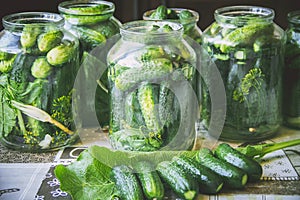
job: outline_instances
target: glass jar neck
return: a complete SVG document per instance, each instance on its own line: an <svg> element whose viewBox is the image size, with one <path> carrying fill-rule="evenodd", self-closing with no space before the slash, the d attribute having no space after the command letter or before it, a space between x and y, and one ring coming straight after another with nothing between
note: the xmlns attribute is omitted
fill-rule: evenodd
<svg viewBox="0 0 300 200"><path fill-rule="evenodd" d="M87 0L80 0L74 1L70 0L72 1L65 1L59 4L58 7L59 12L63 14L78 16L87 16L100 15L105 16L108 18L114 15L115 7L114 3L105 1L97 0L91 0L85 1Z"/></svg>
<svg viewBox="0 0 300 200"><path fill-rule="evenodd" d="M196 25L198 23L199 19L199 15L196 11L188 9L182 8L169 8L170 10L175 11L178 17L179 15L182 11L190 11L188 12L192 14L192 16L185 19L166 19L166 20L178 23L181 23L183 26L188 25ZM151 14L157 10L154 9L152 10L146 11L143 15L143 19L146 20L155 20L157 19L153 19L149 16L153 15Z"/></svg>
<svg viewBox="0 0 300 200"><path fill-rule="evenodd" d="M288 13L287 18L289 27L299 30L300 30L300 10L298 11L293 11Z"/></svg>
<svg viewBox="0 0 300 200"><path fill-rule="evenodd" d="M238 26L242 26L252 21L256 23L273 23L274 18L275 14L273 10L269 8L254 6L228 6L230 7L225 7L215 10L214 15L216 21L220 24L222 24L235 27Z"/></svg>
<svg viewBox="0 0 300 200"><path fill-rule="evenodd" d="M59 27L63 27L64 21L64 20L59 14L46 12L23 12L21 13L17 13L8 15L4 17L3 16L2 23L3 21L3 26L6 30L10 30L15 32L22 31L25 26L29 25L32 27L42 27L40 28L52 26Z"/></svg>
<svg viewBox="0 0 300 200"><path fill-rule="evenodd" d="M151 43L162 43L165 41L171 41L178 40L182 39L183 31L183 26L180 24L175 22L165 21L142 20L138 20L138 21L127 22L121 26L120 31L123 40L131 41L133 42L144 43L148 44Z"/></svg>

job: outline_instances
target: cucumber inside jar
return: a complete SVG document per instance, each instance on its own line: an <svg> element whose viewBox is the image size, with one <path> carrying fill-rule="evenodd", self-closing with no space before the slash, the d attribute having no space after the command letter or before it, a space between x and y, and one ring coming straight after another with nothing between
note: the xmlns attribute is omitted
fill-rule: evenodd
<svg viewBox="0 0 300 200"><path fill-rule="evenodd" d="M15 31L20 35L19 40L5 41L8 45L1 48L0 55L0 60L1 70L0 77L1 81L0 88L0 114L1 118L0 123L1 142L8 147L23 151L35 152L46 151L59 148L75 142L78 138L77 134L69 134L40 116L41 112L68 130L74 130L72 110L72 89L79 63L78 45L78 41L58 26L46 23L48 19L41 22L34 18L39 17L39 13L21 13L16 15L25 20L29 15L35 23L27 23L20 25L16 22L16 26L22 26L21 30L15 29L12 30L4 24L8 30L0 40L5 39L5 35L12 32L16 35ZM55 20L60 19L59 15L53 14L48 14ZM10 20L14 17L14 14L5 18L5 20ZM10 51L13 46L16 51Z"/></svg>
<svg viewBox="0 0 300 200"><path fill-rule="evenodd" d="M138 58L140 67L135 65L131 66L132 60L130 56L126 56L110 64L108 75L111 87L110 92L111 99L110 138L112 146L117 149L121 149L139 151L152 151L160 149L169 145L173 142L173 148L180 149L186 149L188 143L191 147L196 136L192 133L195 128L188 125L192 122L193 111L197 106L193 107L192 98L196 98L194 91L189 88L195 83L194 76L195 70L194 66L178 55L166 52L164 48L159 45L147 47L134 53ZM174 139L178 134L182 134L180 146ZM185 123L185 128L191 132L188 134L180 133L183 127ZM187 119L181 118L186 115ZM188 120L192 121L186 122Z"/></svg>
<svg viewBox="0 0 300 200"><path fill-rule="evenodd" d="M257 15L231 16L234 20L230 22L230 26L227 27L215 21L204 33L203 40L203 46L216 65L222 77L225 88L227 99L227 110L225 124L221 136L222 139L228 140L251 141L259 141L272 135L279 127L281 123L282 72L283 60L283 34L282 30L271 22L260 18ZM211 102L209 93L204 82L202 85L202 105L201 115L204 126L207 127L209 123Z"/></svg>

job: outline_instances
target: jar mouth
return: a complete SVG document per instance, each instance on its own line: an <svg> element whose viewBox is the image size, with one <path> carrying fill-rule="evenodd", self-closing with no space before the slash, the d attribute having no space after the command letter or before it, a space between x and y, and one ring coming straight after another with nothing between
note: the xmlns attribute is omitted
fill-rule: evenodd
<svg viewBox="0 0 300 200"><path fill-rule="evenodd" d="M300 22L300 10L296 10L298 11L292 11L287 14L287 18L290 23L299 24Z"/></svg>
<svg viewBox="0 0 300 200"><path fill-rule="evenodd" d="M273 21L275 14L274 10L270 8L263 7L257 6L245 6L241 5L243 6L233 6L223 7L215 10L214 15L216 20L225 22L238 19L241 22L245 22L259 17L259 18L269 22Z"/></svg>
<svg viewBox="0 0 300 200"><path fill-rule="evenodd" d="M42 26L46 24L52 23L58 26L63 25L64 21L63 17L56 13L44 12L22 12L20 13L15 13L8 15L7 15L2 18L3 26L6 28L16 28L20 27L20 28L28 24L40 26Z"/></svg>
<svg viewBox="0 0 300 200"><path fill-rule="evenodd" d="M160 36L173 33L176 34L182 34L183 30L183 26L179 23L165 20L164 21L156 20L136 20L138 21L133 21L125 23L120 27L120 32L121 34L125 34L144 35L144 34L151 35L156 35ZM172 30L168 32L163 32L162 29L165 25L171 26ZM157 29L152 29L157 26Z"/></svg>
<svg viewBox="0 0 300 200"><path fill-rule="evenodd" d="M76 15L83 15L85 16L90 15L88 16L97 15L104 15L112 13L115 11L115 7L114 3L106 1L98 0L87 0L89 1L83 0L78 0L74 1L72 0L71 1L67 1L61 2L58 6L59 13L60 12L65 14ZM83 9L78 9L81 8Z"/></svg>
<svg viewBox="0 0 300 200"><path fill-rule="evenodd" d="M199 15L196 11L188 9L182 8L167 8L176 12L175 13L178 15L180 12L185 10L191 12L193 16L189 18L184 20L176 19L167 19L168 21L172 21L176 22L180 21L181 23L185 24L193 22L198 22L199 20ZM153 19L150 17L152 13L156 11L156 9L151 9L153 10L149 10L145 12L144 11L143 18L145 20L156 20L158 19Z"/></svg>

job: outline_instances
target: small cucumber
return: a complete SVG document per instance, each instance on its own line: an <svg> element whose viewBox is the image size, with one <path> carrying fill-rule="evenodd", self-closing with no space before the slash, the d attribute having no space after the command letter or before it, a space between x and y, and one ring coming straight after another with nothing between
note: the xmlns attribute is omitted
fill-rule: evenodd
<svg viewBox="0 0 300 200"><path fill-rule="evenodd" d="M227 162L243 170L248 174L249 180L249 181L253 182L259 180L262 174L262 168L260 164L255 160L243 154L226 143L222 143L217 146L217 147L214 152L214 153L218 158Z"/></svg>
<svg viewBox="0 0 300 200"><path fill-rule="evenodd" d="M165 181L170 187L179 197L187 200L191 200L195 199L198 193L198 186L197 181L178 166L174 163L170 161L162 161L164 162L160 162L157 166L157 170L159 174L163 181Z"/></svg>
<svg viewBox="0 0 300 200"><path fill-rule="evenodd" d="M143 64L146 65L141 68L131 68L123 72L118 76L115 79L115 85L119 90L124 91L128 90L144 81L149 81L163 78L167 76L171 73L173 69L173 65L171 61L169 59L163 58L158 58L160 59L155 59L145 63Z"/></svg>
<svg viewBox="0 0 300 200"><path fill-rule="evenodd" d="M231 164L220 159L215 157L211 151L207 148L203 148L199 150L197 154L196 159L199 163L204 165L223 177L224 181L224 186L231 188L238 189L240 189L244 187L247 182L248 178L248 177L247 173Z"/></svg>
<svg viewBox="0 0 300 200"><path fill-rule="evenodd" d="M149 130L151 134L150 135L154 137L159 141L161 141L161 127L157 110L156 101L157 103L156 98L157 96L155 92L156 91L154 87L150 84L143 84L139 87L138 92L138 99L143 117L146 125Z"/></svg>
<svg viewBox="0 0 300 200"><path fill-rule="evenodd" d="M144 199L142 190L137 178L130 168L124 165L119 165L121 166L114 166L111 172L111 177L114 182L115 182L119 198L123 200L139 200Z"/></svg>
<svg viewBox="0 0 300 200"><path fill-rule="evenodd" d="M145 127L145 124L143 116L141 112L141 108L139 103L138 100L137 94L137 90L134 90L126 96L125 103L125 120L128 125L133 128L138 128Z"/></svg>
<svg viewBox="0 0 300 200"><path fill-rule="evenodd" d="M199 184L199 189L200 193L209 194L215 194L219 192L222 189L223 185L223 180L221 176L210 169L199 163L195 160L191 158L185 156L181 156L177 157L177 156L173 158L173 161L185 171L187 172L197 180Z"/></svg>
<svg viewBox="0 0 300 200"><path fill-rule="evenodd" d="M142 161L137 164L137 176L141 184L144 194L147 199L154 199L159 200L163 199L164 195L164 187L162 182L155 168L152 164L152 163L146 161Z"/></svg>

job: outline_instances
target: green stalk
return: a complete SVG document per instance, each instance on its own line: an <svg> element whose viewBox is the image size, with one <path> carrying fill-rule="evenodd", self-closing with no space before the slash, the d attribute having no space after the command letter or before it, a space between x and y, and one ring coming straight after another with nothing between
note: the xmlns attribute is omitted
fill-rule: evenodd
<svg viewBox="0 0 300 200"><path fill-rule="evenodd" d="M25 125L22 114L20 110L17 110L17 114L19 126L22 134L25 135L26 131L27 133L25 126Z"/></svg>
<svg viewBox="0 0 300 200"><path fill-rule="evenodd" d="M237 150L250 157L256 158L260 158L267 154L268 153L285 148L297 145L300 145L300 139L294 139L296 140L292 140L283 142L266 144L252 145L248 145L245 147L240 147L236 148Z"/></svg>

